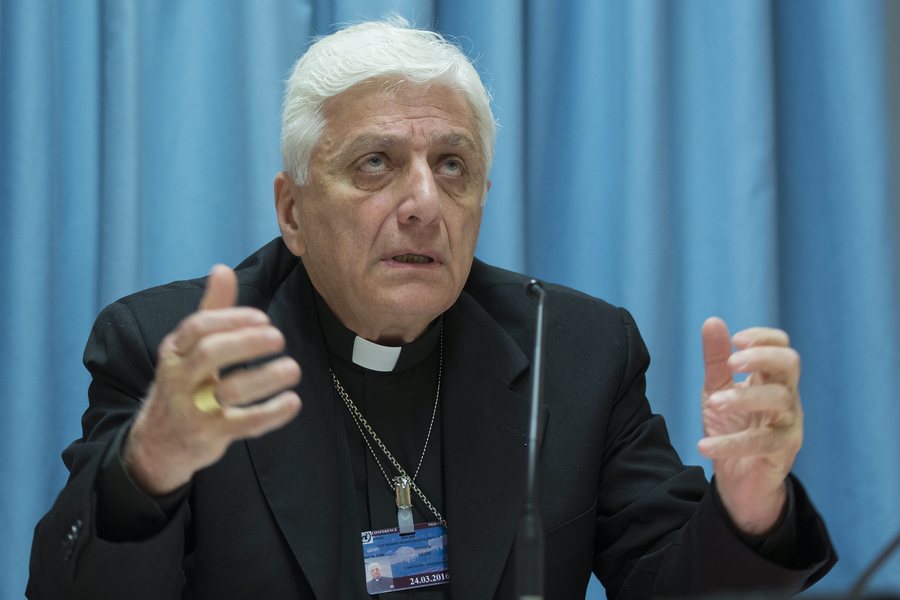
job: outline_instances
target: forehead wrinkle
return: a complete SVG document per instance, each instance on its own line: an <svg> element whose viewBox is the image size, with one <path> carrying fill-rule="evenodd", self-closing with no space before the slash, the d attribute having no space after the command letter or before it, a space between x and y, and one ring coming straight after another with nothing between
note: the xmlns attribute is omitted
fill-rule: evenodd
<svg viewBox="0 0 900 600"><path fill-rule="evenodd" d="M374 81L359 84L328 100L324 106L325 130L319 148L327 157L345 157L352 152L356 156L379 147L389 148L423 139L420 135L424 134L427 143L465 149L483 159L483 149L479 130L470 106L457 93L449 100L421 98L417 95L409 99L404 91L413 91L422 85L408 83L395 89L385 89L383 81ZM437 119L441 123L436 129L423 124ZM426 97L434 86L426 85L424 89Z"/></svg>

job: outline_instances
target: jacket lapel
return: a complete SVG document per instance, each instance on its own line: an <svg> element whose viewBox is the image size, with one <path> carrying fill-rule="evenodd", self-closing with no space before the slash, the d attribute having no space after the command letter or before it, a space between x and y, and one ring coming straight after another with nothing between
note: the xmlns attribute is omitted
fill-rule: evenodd
<svg viewBox="0 0 900 600"><path fill-rule="evenodd" d="M445 317L447 336L446 384L443 407L443 434L446 509L452 596L463 598L492 598L508 560L522 513L524 502L529 405L528 386L520 386L525 392L514 392L510 388L524 376L528 366L528 359L515 342L468 294L464 293ZM540 437L547 420L546 408L542 407Z"/></svg>
<svg viewBox="0 0 900 600"><path fill-rule="evenodd" d="M272 512L317 597L355 597L365 589L359 538L360 528L353 498L350 458L346 449L345 432L332 395L328 361L309 280L304 269L298 266L274 295L268 311L273 323L283 332L287 341L286 353L294 357L301 366L302 378L297 390L303 403L299 416L286 426L265 436L247 442L257 475ZM360 554L359 569L347 573L340 571L355 553Z"/></svg>

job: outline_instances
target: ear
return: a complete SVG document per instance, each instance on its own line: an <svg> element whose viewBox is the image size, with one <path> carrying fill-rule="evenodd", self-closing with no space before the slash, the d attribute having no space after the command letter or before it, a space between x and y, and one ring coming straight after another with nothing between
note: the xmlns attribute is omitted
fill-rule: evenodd
<svg viewBox="0 0 900 600"><path fill-rule="evenodd" d="M297 216L297 204L300 199L300 188L285 171L277 173L274 182L275 205L277 217L283 240L292 253L300 258L306 250L305 240Z"/></svg>
<svg viewBox="0 0 900 600"><path fill-rule="evenodd" d="M492 182L489 178L485 178L483 186L481 204L482 208L486 202L489 190L491 189Z"/></svg>

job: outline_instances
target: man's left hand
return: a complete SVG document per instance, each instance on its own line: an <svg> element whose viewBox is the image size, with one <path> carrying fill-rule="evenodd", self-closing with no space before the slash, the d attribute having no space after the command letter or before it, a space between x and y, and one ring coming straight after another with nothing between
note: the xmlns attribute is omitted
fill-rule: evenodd
<svg viewBox="0 0 900 600"><path fill-rule="evenodd" d="M711 317L703 324L702 337L705 367L705 380L702 392L702 411L705 437L698 443L698 450L713 461L717 490L724 506L739 529L748 534L764 534L776 525L786 502L786 477L791 469L803 438L803 414L798 391L800 360L798 353L789 346L789 336L779 329L752 328L741 331L730 338L727 327L721 319ZM734 373L749 373L747 380L735 384Z"/></svg>

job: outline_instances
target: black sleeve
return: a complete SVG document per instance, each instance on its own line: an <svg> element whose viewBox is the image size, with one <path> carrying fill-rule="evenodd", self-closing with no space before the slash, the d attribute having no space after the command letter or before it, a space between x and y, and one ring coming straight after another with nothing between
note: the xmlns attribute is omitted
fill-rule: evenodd
<svg viewBox="0 0 900 600"><path fill-rule="evenodd" d="M109 542L136 542L149 538L158 533L169 523L187 497L189 486L186 485L162 497L152 497L148 495L135 484L122 461L122 447L131 427L125 427L117 434L107 451L102 463L97 485L97 532L99 537Z"/></svg>
<svg viewBox="0 0 900 600"><path fill-rule="evenodd" d="M713 477L712 492L715 504L723 519L728 522L733 533L739 538L750 548L766 559L782 566L789 567L796 562L795 553L798 548L797 543L797 512L793 478L789 478L786 482L786 503L778 522L769 532L759 535L751 535L739 530L727 513L719 495Z"/></svg>
<svg viewBox="0 0 900 600"><path fill-rule="evenodd" d="M50 510L35 527L26 597L37 599L180 599L184 580L182 569L186 528L190 518L188 502L181 502L163 526L143 533L150 536L137 541L118 542L100 535L100 529L109 524L98 518L98 484L102 481L115 485L115 463L107 474L103 468L104 458L112 455L113 445L122 438L153 378L157 339L148 341L127 303L120 301L104 309L98 317L85 350L84 362L92 376L89 392L89 405L82 419L83 435L63 452L63 459L70 472L69 479ZM168 315L160 313L158 319L169 321L156 328L166 332L181 318L174 310Z"/></svg>

